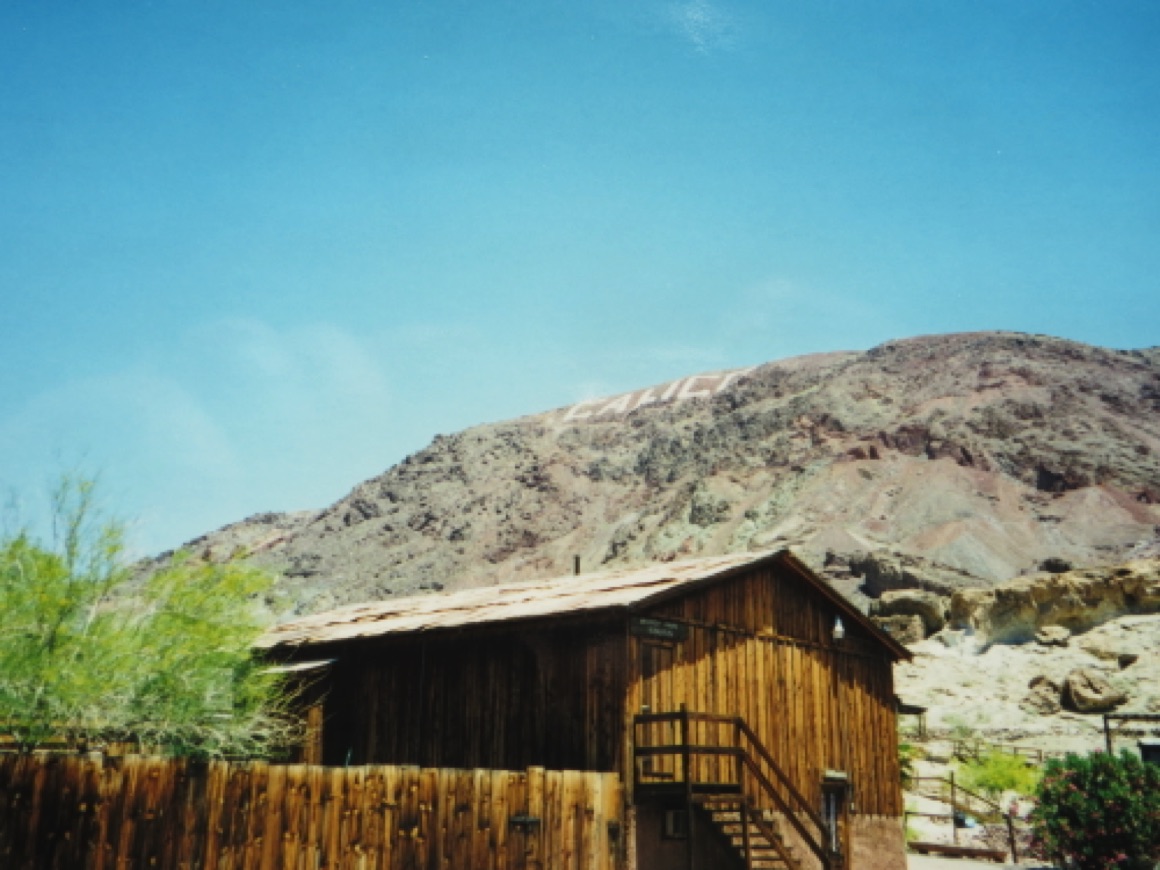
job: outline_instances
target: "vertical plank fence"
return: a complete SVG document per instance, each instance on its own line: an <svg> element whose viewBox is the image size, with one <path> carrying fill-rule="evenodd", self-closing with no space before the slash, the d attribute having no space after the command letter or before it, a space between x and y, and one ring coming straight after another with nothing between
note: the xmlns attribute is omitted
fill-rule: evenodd
<svg viewBox="0 0 1160 870"><path fill-rule="evenodd" d="M622 784L617 774L529 768L525 771L430 769L401 766L329 767L219 762L203 763L139 756L120 757L0 754L0 866L8 870L364 870L620 870L624 865Z"/></svg>

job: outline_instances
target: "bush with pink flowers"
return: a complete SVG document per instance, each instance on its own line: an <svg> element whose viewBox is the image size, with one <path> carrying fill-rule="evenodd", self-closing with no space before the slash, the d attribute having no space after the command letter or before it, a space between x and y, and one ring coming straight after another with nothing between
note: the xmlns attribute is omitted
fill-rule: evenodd
<svg viewBox="0 0 1160 870"><path fill-rule="evenodd" d="M1160 766L1145 763L1126 750L1117 756L1099 752L1086 756L1070 754L1063 759L1049 759L1037 792L1037 804L1031 816L1037 851L1061 865L1082 870L1134 870L1153 867L1160 858Z"/></svg>

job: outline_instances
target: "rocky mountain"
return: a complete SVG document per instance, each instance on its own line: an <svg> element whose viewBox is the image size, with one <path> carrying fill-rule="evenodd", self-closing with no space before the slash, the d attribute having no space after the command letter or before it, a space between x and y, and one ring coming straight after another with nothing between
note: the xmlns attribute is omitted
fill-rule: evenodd
<svg viewBox="0 0 1160 870"><path fill-rule="evenodd" d="M279 572L297 611L310 611L388 595L571 573L575 555L586 570L701 554L790 546L855 598L897 588L921 587L945 594L962 587L988 587L1044 566L1097 566L1160 554L1160 349L1115 351L1048 337L1006 333L969 333L893 341L864 352L840 352L777 361L751 369L691 376L669 384L437 437L427 448L355 488L337 503L316 512L258 515L190 542L191 550L214 560L241 551Z"/></svg>

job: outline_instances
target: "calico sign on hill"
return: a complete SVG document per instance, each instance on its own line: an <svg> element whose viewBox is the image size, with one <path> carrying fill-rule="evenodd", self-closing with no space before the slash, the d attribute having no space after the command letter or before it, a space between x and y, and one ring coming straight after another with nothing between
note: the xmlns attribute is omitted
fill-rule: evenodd
<svg viewBox="0 0 1160 870"><path fill-rule="evenodd" d="M560 422L566 424L627 414L644 406L654 404L676 403L699 398L708 398L719 394L753 371L754 367L692 376L665 384L636 391L609 398L592 399L579 402L561 412Z"/></svg>

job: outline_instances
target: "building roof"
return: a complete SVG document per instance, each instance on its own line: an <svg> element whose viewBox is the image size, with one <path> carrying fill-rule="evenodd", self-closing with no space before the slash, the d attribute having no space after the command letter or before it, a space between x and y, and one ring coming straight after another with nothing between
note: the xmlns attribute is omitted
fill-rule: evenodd
<svg viewBox="0 0 1160 870"><path fill-rule="evenodd" d="M715 582L767 562L782 562L820 590L846 616L865 627L898 658L910 658L908 651L866 619L859 611L806 568L788 549L758 553L741 553L554 578L356 604L286 622L266 632L255 645L267 649L318 645L372 637L471 627L548 617L640 609L704 584Z"/></svg>

